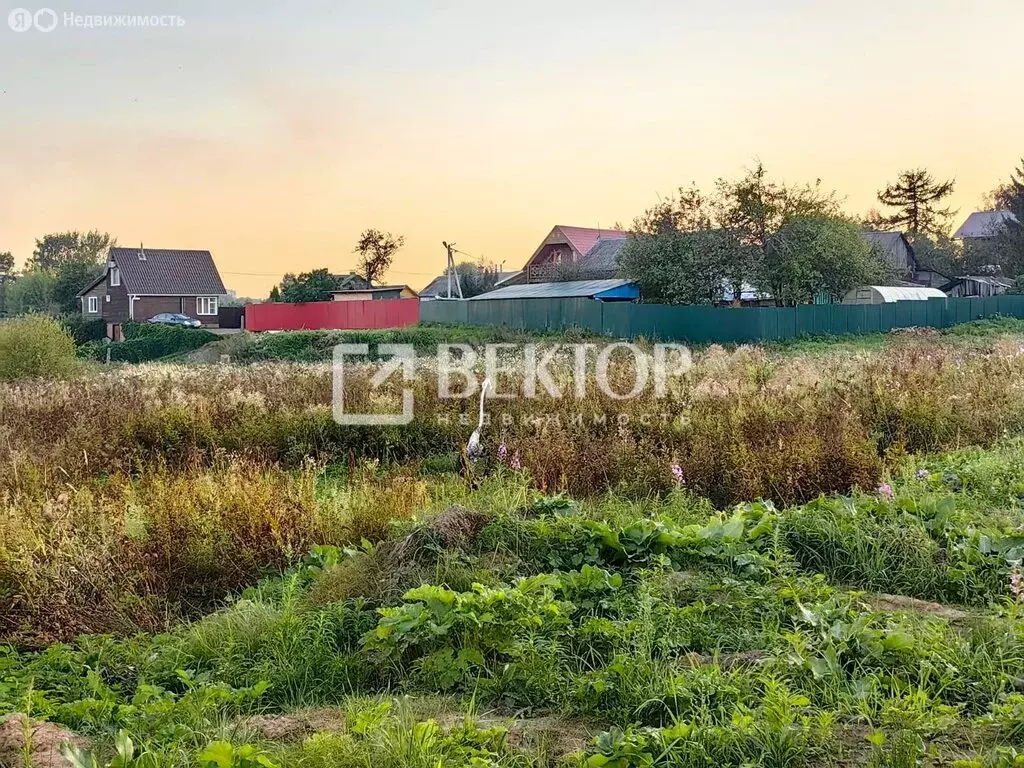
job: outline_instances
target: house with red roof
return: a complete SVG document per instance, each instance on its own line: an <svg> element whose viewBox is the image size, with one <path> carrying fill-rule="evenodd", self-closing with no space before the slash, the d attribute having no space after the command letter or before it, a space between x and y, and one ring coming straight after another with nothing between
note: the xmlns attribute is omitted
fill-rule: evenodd
<svg viewBox="0 0 1024 768"><path fill-rule="evenodd" d="M619 230L590 228L556 225L544 239L527 262L521 274L513 281L504 281L503 284L522 283L540 283L574 278L585 279L616 278L615 260L618 250L625 241L627 233Z"/></svg>

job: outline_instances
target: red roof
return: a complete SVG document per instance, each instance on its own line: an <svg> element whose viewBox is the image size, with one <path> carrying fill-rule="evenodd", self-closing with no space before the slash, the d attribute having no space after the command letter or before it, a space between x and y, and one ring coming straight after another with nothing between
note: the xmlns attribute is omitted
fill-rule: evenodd
<svg viewBox="0 0 1024 768"><path fill-rule="evenodd" d="M627 237L627 233L617 230L588 228L559 225L555 227L561 232L572 247L578 252L581 257L587 254L599 240L620 239Z"/></svg>
<svg viewBox="0 0 1024 768"><path fill-rule="evenodd" d="M556 225L527 262L528 267L547 245L564 241L578 254L577 258L582 259L600 240L619 240L628 237L627 233L619 230L590 228Z"/></svg>

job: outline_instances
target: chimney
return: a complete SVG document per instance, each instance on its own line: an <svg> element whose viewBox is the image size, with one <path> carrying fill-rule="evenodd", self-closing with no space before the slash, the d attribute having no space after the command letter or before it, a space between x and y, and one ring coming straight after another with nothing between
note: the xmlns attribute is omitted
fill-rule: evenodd
<svg viewBox="0 0 1024 768"><path fill-rule="evenodd" d="M142 243L140 241L140 248L138 253L138 257L140 261L146 261L146 254Z"/></svg>

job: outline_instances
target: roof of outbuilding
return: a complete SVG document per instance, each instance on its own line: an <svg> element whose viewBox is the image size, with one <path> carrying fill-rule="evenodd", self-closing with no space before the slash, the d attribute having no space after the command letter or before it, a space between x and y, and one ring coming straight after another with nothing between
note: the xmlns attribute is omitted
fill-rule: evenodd
<svg viewBox="0 0 1024 768"><path fill-rule="evenodd" d="M632 281L621 279L606 279L602 280L590 280L512 285L470 298L469 301L498 299L527 298L552 298L593 297L608 291L627 286L635 285Z"/></svg>
<svg viewBox="0 0 1024 768"><path fill-rule="evenodd" d="M109 257L118 267L122 283L130 295L166 296L221 295L227 293L211 254L208 250L191 250L136 248L110 248Z"/></svg>
<svg viewBox="0 0 1024 768"><path fill-rule="evenodd" d="M950 284L955 284L961 282L971 281L980 284L987 284L1007 288L1012 287L1014 283L1012 279L1000 276L982 275L965 275L954 278Z"/></svg>
<svg viewBox="0 0 1024 768"><path fill-rule="evenodd" d="M627 241L627 237L618 237L610 239L600 238L584 256L579 265L583 271L615 271L617 267L617 258L623 246Z"/></svg>
<svg viewBox="0 0 1024 768"><path fill-rule="evenodd" d="M447 271L435 278L423 289L418 293L422 297L435 297L443 294L447 294ZM520 271L510 271L506 272L499 272L497 277L496 284L498 284L505 280L520 274ZM454 281L453 282L452 294L456 293Z"/></svg>
<svg viewBox="0 0 1024 768"><path fill-rule="evenodd" d="M976 212L970 214L967 219L954 234L954 239L973 238L987 238L996 236L1005 224L1018 221L1016 217L1011 211L1003 210Z"/></svg>
<svg viewBox="0 0 1024 768"><path fill-rule="evenodd" d="M394 284L390 285L376 285L368 287L356 287L346 288L330 291L331 295L338 294L368 293L381 292L387 292L407 290L418 296L419 295L416 291L406 284Z"/></svg>
<svg viewBox="0 0 1024 768"><path fill-rule="evenodd" d="M893 267L901 266L902 261L901 254L901 249L905 249L910 261L909 267L916 269L917 260L913 247L902 232L896 231L878 231L864 230L863 236L870 246L881 252L881 256Z"/></svg>

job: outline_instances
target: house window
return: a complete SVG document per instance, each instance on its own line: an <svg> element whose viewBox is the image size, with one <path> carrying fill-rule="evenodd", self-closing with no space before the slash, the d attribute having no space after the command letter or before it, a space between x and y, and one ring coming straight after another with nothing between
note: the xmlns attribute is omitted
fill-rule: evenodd
<svg viewBox="0 0 1024 768"><path fill-rule="evenodd" d="M218 297L197 297L197 315L203 316L218 315Z"/></svg>
<svg viewBox="0 0 1024 768"><path fill-rule="evenodd" d="M117 287L121 285L119 268L115 266L110 268L110 274L109 285L112 287Z"/></svg>
<svg viewBox="0 0 1024 768"><path fill-rule="evenodd" d="M89 296L87 299L87 312L95 314L99 312L98 303L98 296Z"/></svg>

